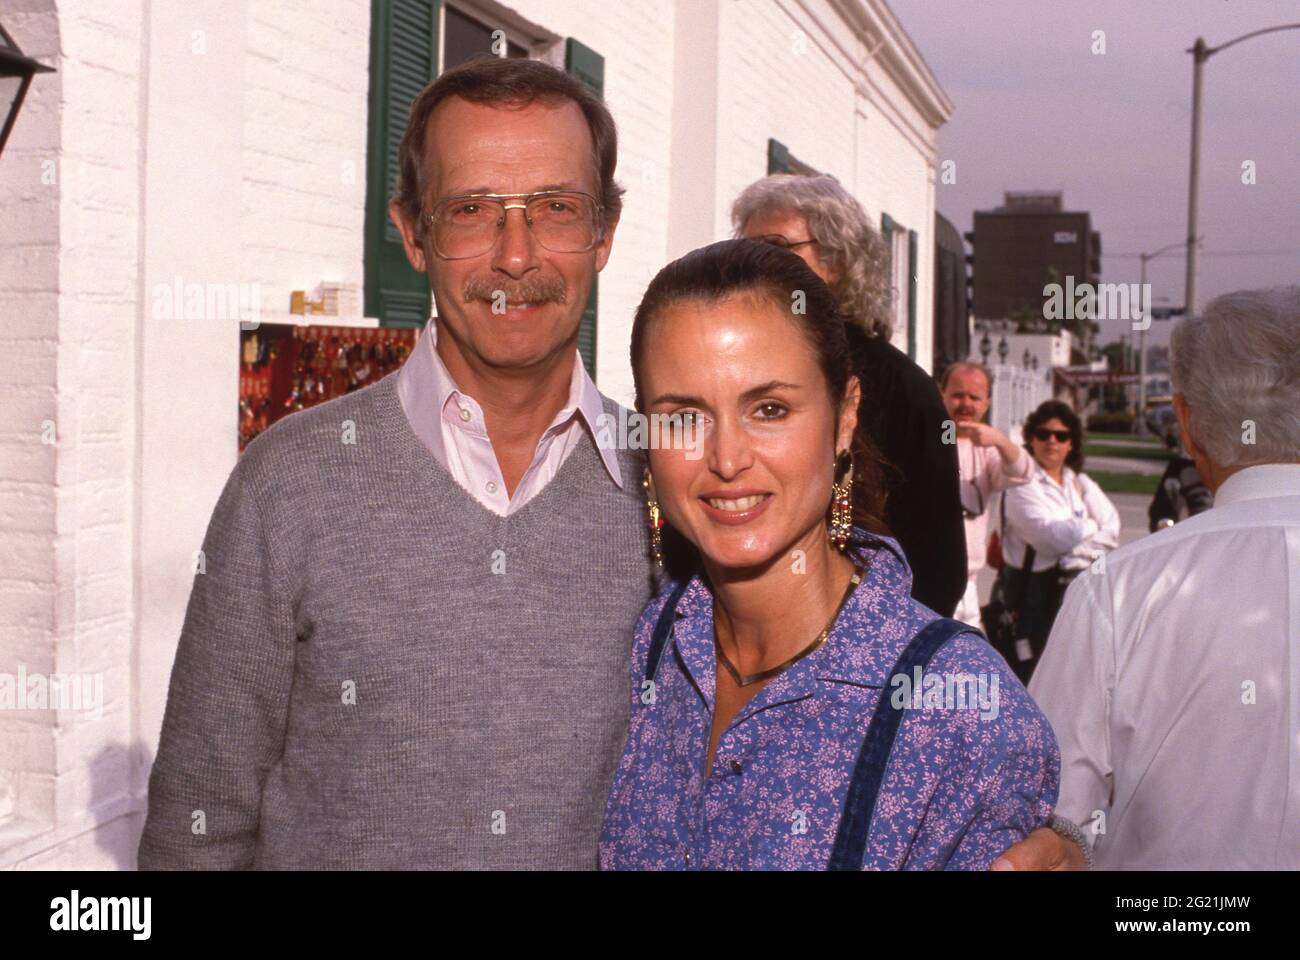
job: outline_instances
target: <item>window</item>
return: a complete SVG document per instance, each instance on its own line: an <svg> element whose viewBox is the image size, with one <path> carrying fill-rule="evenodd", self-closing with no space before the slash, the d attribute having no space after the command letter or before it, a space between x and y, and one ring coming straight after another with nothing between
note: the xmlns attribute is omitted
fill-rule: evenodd
<svg viewBox="0 0 1300 960"><path fill-rule="evenodd" d="M812 176L817 175L819 171L800 161L792 155L784 144L777 140L769 137L768 146L767 175L785 173Z"/></svg>
<svg viewBox="0 0 1300 960"><path fill-rule="evenodd" d="M892 319L895 345L905 346L909 358L916 360L917 275L918 239L916 232L903 227L885 212L882 216L881 233L889 253L890 288ZM905 335L905 344L898 344L900 334Z"/></svg>
<svg viewBox="0 0 1300 960"><path fill-rule="evenodd" d="M528 49L508 37L504 29L490 27L453 6L447 5L444 9L443 38L441 58L441 70L446 70L481 56L504 56L512 58L528 58ZM504 48L500 45L499 40L504 40ZM501 34L493 36L499 29Z"/></svg>

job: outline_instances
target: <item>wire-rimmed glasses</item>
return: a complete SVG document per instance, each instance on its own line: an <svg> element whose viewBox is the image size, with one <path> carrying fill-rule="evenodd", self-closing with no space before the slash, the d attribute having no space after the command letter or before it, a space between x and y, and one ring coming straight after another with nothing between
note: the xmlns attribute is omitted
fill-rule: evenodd
<svg viewBox="0 0 1300 960"><path fill-rule="evenodd" d="M753 237L749 239L780 247L789 250L805 245L819 243L814 239L808 239L792 241L779 234L767 234Z"/></svg>
<svg viewBox="0 0 1300 960"><path fill-rule="evenodd" d="M543 191L529 194L471 194L445 198L424 215L435 252L443 259L453 260L473 258L487 253L495 246L504 228L507 214L510 209L523 209L526 223L541 246L554 253L579 253L589 251L604 238L603 209L593 196L579 191Z"/></svg>

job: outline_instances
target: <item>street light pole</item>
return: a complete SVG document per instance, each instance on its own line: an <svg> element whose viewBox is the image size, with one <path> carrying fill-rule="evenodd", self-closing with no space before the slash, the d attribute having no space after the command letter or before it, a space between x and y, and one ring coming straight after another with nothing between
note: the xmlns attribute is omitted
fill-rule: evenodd
<svg viewBox="0 0 1300 960"><path fill-rule="evenodd" d="M1292 23L1262 29L1240 36L1216 47L1208 47L1202 37L1197 38L1192 48L1186 51L1194 55L1192 120L1190 159L1188 217L1185 289L1184 304L1185 316L1190 318L1196 315L1197 274L1198 270L1198 226L1199 160L1201 129L1202 73L1204 64L1213 55L1240 42L1260 35L1287 30L1300 29L1300 23Z"/></svg>
<svg viewBox="0 0 1300 960"><path fill-rule="evenodd" d="M1146 337L1152 318L1146 314L1141 319L1139 326L1139 381L1137 418L1139 436L1145 433L1147 354ZM1140 272L1139 303L1146 304L1145 292L1147 280L1147 265L1149 261L1169 251L1181 247L1182 243L1173 243L1151 253L1140 253ZM1188 256L1192 255L1192 248L1189 247Z"/></svg>
<svg viewBox="0 0 1300 960"><path fill-rule="evenodd" d="M1191 51L1194 57L1192 119L1189 182L1188 223L1186 239L1185 306L1185 316L1191 318L1195 313L1198 255L1197 241L1198 227L1199 161L1201 130L1202 81L1204 64L1210 56L1203 37L1198 37ZM1143 380L1141 394L1145 392L1145 384ZM1145 279L1145 258L1142 264Z"/></svg>
<svg viewBox="0 0 1300 960"><path fill-rule="evenodd" d="M1139 334L1139 368L1138 403L1136 420L1138 428L1136 432L1141 437L1145 432L1146 388L1147 354L1146 349L1146 330L1150 323L1150 317L1143 317L1142 327ZM1139 292L1140 302L1145 302L1144 294L1147 275L1147 263L1151 256L1145 253L1140 253L1140 281ZM1191 253L1189 248L1189 258Z"/></svg>

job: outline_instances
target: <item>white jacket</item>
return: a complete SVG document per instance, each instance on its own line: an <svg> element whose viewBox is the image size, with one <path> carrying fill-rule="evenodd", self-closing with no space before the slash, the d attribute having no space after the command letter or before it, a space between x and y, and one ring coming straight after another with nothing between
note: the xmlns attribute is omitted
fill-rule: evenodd
<svg viewBox="0 0 1300 960"><path fill-rule="evenodd" d="M1063 467L1063 484L1058 484L1035 462L1033 476L1027 484L1010 488L1003 496L1003 508L1006 514L1005 537L1002 550L1005 561L1013 567L1022 568L1027 545L1032 545L1036 553L1033 569L1040 572L1049 569L1059 562L1064 570L1083 570L1103 553L1119 545L1120 520L1117 510L1097 484L1084 474L1077 474L1069 467Z"/></svg>

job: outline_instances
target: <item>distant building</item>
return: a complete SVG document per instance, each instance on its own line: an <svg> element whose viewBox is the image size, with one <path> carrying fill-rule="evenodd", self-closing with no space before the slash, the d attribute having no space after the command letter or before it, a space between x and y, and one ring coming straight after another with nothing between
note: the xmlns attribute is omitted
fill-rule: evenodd
<svg viewBox="0 0 1300 960"><path fill-rule="evenodd" d="M1063 400L1074 410L1085 411L1090 403L1088 387L1076 387L1058 371L1075 368L1075 362L1082 359L1078 341L1068 329L1050 333L1017 333L1013 321L976 321L966 359L984 364L992 375L989 423L1020 441L1022 424L1030 412L1046 399ZM1098 369L1105 369L1102 363L1088 365Z"/></svg>
<svg viewBox="0 0 1300 960"><path fill-rule="evenodd" d="M1048 371L1055 367L1071 367L1078 349L1078 341L1069 331L1063 330L1056 333L1016 333L1012 324L980 323L970 344L968 359L992 365L1002 364L1037 370Z"/></svg>
<svg viewBox="0 0 1300 960"><path fill-rule="evenodd" d="M966 249L960 233L954 225L937 212L935 218L935 248L933 366L932 371L937 377L950 364L968 357L971 347L969 290Z"/></svg>
<svg viewBox="0 0 1300 960"><path fill-rule="evenodd" d="M1100 275L1101 235L1091 228L1089 212L1065 211L1061 191L1007 191L1002 207L974 213L974 229L965 238L974 247L971 257L972 310L976 319L1018 319L1028 313L1042 316L1045 285L1054 282L1064 285L1071 276L1075 286L1085 283L1097 284Z"/></svg>

